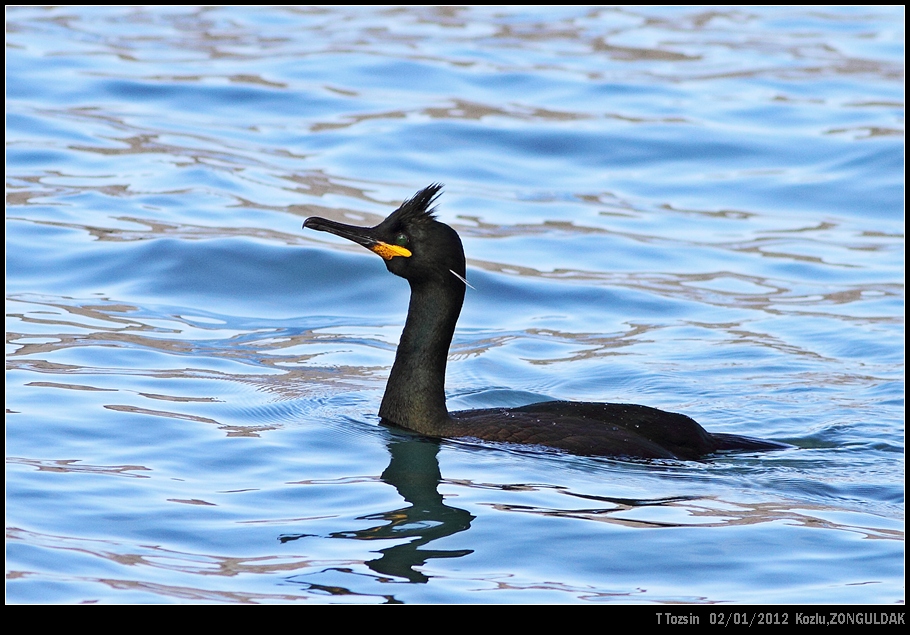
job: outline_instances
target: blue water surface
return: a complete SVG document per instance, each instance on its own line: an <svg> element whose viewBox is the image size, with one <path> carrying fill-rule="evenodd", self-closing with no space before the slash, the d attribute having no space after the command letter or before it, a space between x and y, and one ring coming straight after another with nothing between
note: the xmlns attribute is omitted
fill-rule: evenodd
<svg viewBox="0 0 910 635"><path fill-rule="evenodd" d="M904 7L767 8L419 7L7 7L6 438L7 601L14 603L903 603L904 597ZM446 184L437 213L463 237L471 286L450 353L447 386L450 409L519 405L547 399L630 402L689 414L710 430L774 439L794 446L781 452L718 456L706 462L640 462L573 456L542 449L427 439L380 425L376 416L407 308L409 287L360 246L300 227L309 215L364 225L377 223L414 192L435 181Z"/></svg>

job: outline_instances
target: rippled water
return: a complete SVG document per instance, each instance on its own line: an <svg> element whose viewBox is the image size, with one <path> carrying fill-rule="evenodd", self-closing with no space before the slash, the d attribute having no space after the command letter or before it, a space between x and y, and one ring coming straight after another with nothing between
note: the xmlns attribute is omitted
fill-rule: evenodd
<svg viewBox="0 0 910 635"><path fill-rule="evenodd" d="M341 8L7 8L6 439L7 600L13 602L617 602L896 603L904 599L904 15L903 8ZM300 227L310 214L372 225L414 192L435 180L446 184L439 215L464 238L471 285L451 353L447 383L451 409L527 403L544 398L635 402L686 413L711 430L778 439L796 447L777 453L724 456L706 463L637 463L454 442L433 443L379 425L375 416L406 311L408 287L364 249Z"/></svg>

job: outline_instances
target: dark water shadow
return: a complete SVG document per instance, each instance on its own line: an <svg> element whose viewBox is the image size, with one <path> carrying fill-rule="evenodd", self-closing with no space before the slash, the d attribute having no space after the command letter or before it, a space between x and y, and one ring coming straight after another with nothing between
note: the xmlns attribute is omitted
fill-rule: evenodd
<svg viewBox="0 0 910 635"><path fill-rule="evenodd" d="M380 477L383 482L393 486L407 504L399 508L379 513L358 517L358 520L376 520L376 525L361 530L332 532L328 537L345 539L390 541L398 544L377 551L381 556L365 563L367 567L384 578L392 577L415 583L426 583L430 578L418 570L431 559L460 557L474 553L469 549L442 550L425 548L429 543L467 530L475 517L465 510L447 505L438 490L441 477L438 458L440 444L438 440L428 439L405 433L393 432L388 438L389 464ZM305 537L301 535L282 535L278 540L285 542Z"/></svg>

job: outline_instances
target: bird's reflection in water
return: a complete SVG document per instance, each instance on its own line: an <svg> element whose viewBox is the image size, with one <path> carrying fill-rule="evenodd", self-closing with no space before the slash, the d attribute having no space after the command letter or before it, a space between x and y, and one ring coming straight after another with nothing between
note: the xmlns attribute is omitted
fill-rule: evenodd
<svg viewBox="0 0 910 635"><path fill-rule="evenodd" d="M401 508L359 517L360 520L373 520L379 522L374 526L363 530L333 532L329 537L351 539L392 541L393 545L378 551L381 556L364 563L373 571L385 577L390 576L417 583L427 582L429 578L418 570L429 560L440 558L456 558L470 554L473 550L436 550L424 548L431 542L469 529L474 516L467 511L446 505L437 488L441 478L438 459L439 441L404 432L395 431L389 436L388 447L391 456L389 464L381 476L381 480L395 488L407 504ZM279 539L284 542L304 537L304 535L285 535Z"/></svg>
<svg viewBox="0 0 910 635"><path fill-rule="evenodd" d="M424 565L427 560L439 558L455 558L470 554L473 550L436 550L423 548L432 541L464 531L469 528L474 516L467 511L446 505L437 488L441 478L438 460L439 441L412 436L395 435L389 442L391 458L389 465L381 476L383 481L393 486L409 505L399 509L363 517L385 523L368 530L357 532L357 537L369 539L412 538L408 542L380 550L381 557L365 563L377 573L405 578L412 582L426 582L428 577L414 568Z"/></svg>

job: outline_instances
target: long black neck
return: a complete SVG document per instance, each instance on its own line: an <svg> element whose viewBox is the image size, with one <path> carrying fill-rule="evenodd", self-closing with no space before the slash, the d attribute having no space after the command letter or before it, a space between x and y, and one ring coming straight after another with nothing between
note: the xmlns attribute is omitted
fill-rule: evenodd
<svg viewBox="0 0 910 635"><path fill-rule="evenodd" d="M446 409L444 387L447 355L464 299L465 284L449 273L451 280L410 281L411 294L407 318L379 412L382 419L429 436L442 436L451 420Z"/></svg>

